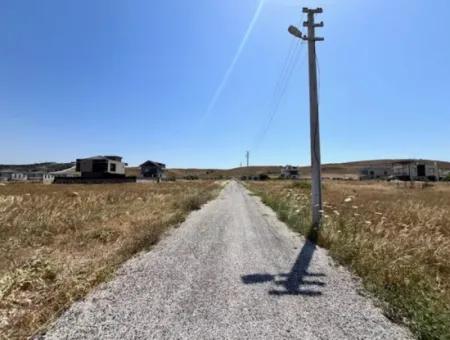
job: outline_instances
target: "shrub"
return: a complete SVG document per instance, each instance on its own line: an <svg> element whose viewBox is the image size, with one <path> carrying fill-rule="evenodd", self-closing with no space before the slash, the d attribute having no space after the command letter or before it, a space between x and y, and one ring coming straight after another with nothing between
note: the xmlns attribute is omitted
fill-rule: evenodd
<svg viewBox="0 0 450 340"><path fill-rule="evenodd" d="M297 181L291 184L292 188L302 189L307 190L311 190L311 183L306 181Z"/></svg>
<svg viewBox="0 0 450 340"><path fill-rule="evenodd" d="M30 337L36 330L45 325L73 302L87 294L92 287L110 277L118 265L140 251L156 243L163 232L170 226L181 222L191 210L197 209L220 190L220 185L211 181L196 182L162 183L158 185L123 184L97 185L61 185L17 184L0 186L0 282L0 339L25 339Z"/></svg>
<svg viewBox="0 0 450 340"><path fill-rule="evenodd" d="M266 174L259 174L258 178L262 181L268 180L271 178Z"/></svg>
<svg viewBox="0 0 450 340"><path fill-rule="evenodd" d="M189 180L199 180L199 176L193 175L187 175L189 176L185 176L184 179Z"/></svg>
<svg viewBox="0 0 450 340"><path fill-rule="evenodd" d="M324 213L324 221L317 238L317 243L329 249L329 253L340 263L349 267L362 278L367 289L378 297L387 316L394 321L407 323L419 339L447 339L450 332L450 265L448 261L450 257L450 217L449 213L450 201L450 187L445 185L428 187L424 190L417 190L423 187L396 187L380 182L366 184L343 182L327 182L323 205ZM310 238L310 182L281 182L272 181L263 183L249 183L249 188L262 197L264 202L276 211L280 219L286 222L289 226Z"/></svg>

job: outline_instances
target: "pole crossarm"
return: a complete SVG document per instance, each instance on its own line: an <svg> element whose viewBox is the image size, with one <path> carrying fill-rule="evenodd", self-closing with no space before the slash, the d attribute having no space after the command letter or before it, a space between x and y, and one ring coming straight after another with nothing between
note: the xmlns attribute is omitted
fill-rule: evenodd
<svg viewBox="0 0 450 340"><path fill-rule="evenodd" d="M323 41L326 40L322 37L308 38L307 36L303 36L301 39L305 41Z"/></svg>
<svg viewBox="0 0 450 340"><path fill-rule="evenodd" d="M324 27L324 24L322 20L320 23L313 23L312 26L316 28ZM308 22L304 22L303 25L305 27L309 27L310 23Z"/></svg>
<svg viewBox="0 0 450 340"><path fill-rule="evenodd" d="M302 11L304 12L302 13L314 14L318 14L323 13L323 9L321 8L312 9L305 7L303 7Z"/></svg>

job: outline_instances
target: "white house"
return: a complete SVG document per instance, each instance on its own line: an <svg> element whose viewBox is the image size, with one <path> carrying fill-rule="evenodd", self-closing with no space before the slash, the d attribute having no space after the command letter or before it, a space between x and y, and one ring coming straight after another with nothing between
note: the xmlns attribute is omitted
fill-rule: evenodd
<svg viewBox="0 0 450 340"><path fill-rule="evenodd" d="M11 174L11 176L10 180L12 181L16 181L20 182L29 180L28 179L28 177L27 173L15 172Z"/></svg>
<svg viewBox="0 0 450 340"><path fill-rule="evenodd" d="M27 173L27 181L32 182L42 183L46 183L48 184L53 182L55 176L54 176L51 174L44 172L31 172Z"/></svg>

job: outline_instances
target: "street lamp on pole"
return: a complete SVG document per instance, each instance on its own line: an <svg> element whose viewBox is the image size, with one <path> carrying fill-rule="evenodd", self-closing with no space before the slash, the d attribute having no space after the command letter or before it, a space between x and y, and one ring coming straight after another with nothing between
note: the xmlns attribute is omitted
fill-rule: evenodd
<svg viewBox="0 0 450 340"><path fill-rule="evenodd" d="M323 22L315 23L314 15L323 12L321 8L313 9L303 8L303 12L307 14L309 20L302 24L308 28L308 34L304 36L297 27L291 25L288 29L289 33L298 38L308 42L309 62L309 83L310 105L310 123L311 145L311 169L312 191L312 225L315 230L319 228L321 223L322 207L321 169L320 141L319 124L318 86L317 85L316 45L316 41L323 41L323 38L316 37L315 32L315 28L319 27L323 27Z"/></svg>

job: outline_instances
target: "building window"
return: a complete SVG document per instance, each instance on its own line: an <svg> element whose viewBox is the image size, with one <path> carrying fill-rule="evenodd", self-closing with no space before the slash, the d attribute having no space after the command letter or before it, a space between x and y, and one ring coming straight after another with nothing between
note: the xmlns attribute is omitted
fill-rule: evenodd
<svg viewBox="0 0 450 340"><path fill-rule="evenodd" d="M115 163L111 163L110 166L110 172L116 172L116 164Z"/></svg>

